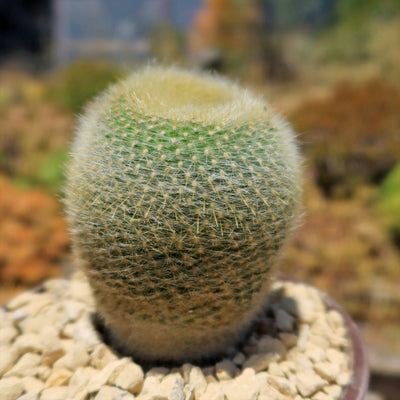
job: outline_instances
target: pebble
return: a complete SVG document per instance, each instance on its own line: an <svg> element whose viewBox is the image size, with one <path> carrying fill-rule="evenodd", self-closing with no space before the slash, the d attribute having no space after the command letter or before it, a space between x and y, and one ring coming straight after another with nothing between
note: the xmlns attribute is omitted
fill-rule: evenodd
<svg viewBox="0 0 400 400"><path fill-rule="evenodd" d="M228 357L204 368L187 363L177 368L155 367L146 372L130 358L121 358L103 341L92 325L90 314L95 310L90 288L81 275L79 280L56 279L45 283L46 292L41 293L25 292L10 301L5 308L0 308L0 389L1 400L59 400L63 399L86 400L90 398L98 400L318 400L339 400L345 386L351 382L350 359L351 352L349 339L341 316L336 310L325 310L321 296L317 290L301 284L286 282L277 282L272 285L276 290L271 297L268 314L260 317L256 329L241 349L232 359Z"/></svg>
<svg viewBox="0 0 400 400"><path fill-rule="evenodd" d="M29 377L26 377L22 378L23 388L24 386L24 391L29 393L30 392L38 393L43 389L45 385L43 381L39 379L28 376Z"/></svg>
<svg viewBox="0 0 400 400"><path fill-rule="evenodd" d="M87 391L90 393L98 391L101 387L101 386L105 385L110 381L115 381L116 378L125 365L129 362L127 358L122 358L111 363L106 366L97 374L92 378L90 380L87 387Z"/></svg>
<svg viewBox="0 0 400 400"><path fill-rule="evenodd" d="M68 383L73 374L70 370L64 369L55 369L50 375L46 381L45 386L46 388L49 387L61 386L68 385Z"/></svg>
<svg viewBox="0 0 400 400"><path fill-rule="evenodd" d="M340 386L336 384L337 385L333 385L325 386L323 389L323 391L327 394L333 399L335 400L339 400L342 394L343 388Z"/></svg>
<svg viewBox="0 0 400 400"><path fill-rule="evenodd" d="M14 400L16 399L23 393L24 389L23 385L22 380L15 377L9 377L0 380L0 387L1 399L4 400Z"/></svg>
<svg viewBox="0 0 400 400"><path fill-rule="evenodd" d="M134 396L130 393L120 389L116 387L108 386L103 386L99 391L94 399L97 400L133 400Z"/></svg>
<svg viewBox="0 0 400 400"><path fill-rule="evenodd" d="M90 364L94 367L98 369L101 369L110 363L114 361L118 360L118 358L115 353L110 350L109 347L102 343L96 345L93 350L90 356Z"/></svg>
<svg viewBox="0 0 400 400"><path fill-rule="evenodd" d="M276 313L276 326L279 330L284 331L292 331L294 324L295 318L289 314L289 313L282 309L278 309Z"/></svg>
<svg viewBox="0 0 400 400"><path fill-rule="evenodd" d="M79 343L76 343L65 355L60 358L53 364L53 368L57 369L64 368L72 370L76 370L77 368L85 366L89 364L90 358L88 353L86 347Z"/></svg>
<svg viewBox="0 0 400 400"><path fill-rule="evenodd" d="M130 362L124 366L115 378L108 381L134 394L138 394L143 386L144 375L141 367L134 363ZM182 382L183 385L183 379Z"/></svg>
<svg viewBox="0 0 400 400"><path fill-rule="evenodd" d="M215 367L216 375L219 381L232 379L235 375L236 373L236 366L234 362L228 359L224 359L223 361L216 363Z"/></svg>
<svg viewBox="0 0 400 400"><path fill-rule="evenodd" d="M59 386L57 387L53 387L45 389L41 392L40 396L40 400L58 400L67 399L68 397L68 387L64 386Z"/></svg>
<svg viewBox="0 0 400 400"><path fill-rule="evenodd" d="M1 346L0 349L0 355L1 353L0 362L0 376L2 376L3 375L13 367L15 362L18 358L18 353L12 348L7 347L9 346Z"/></svg>
<svg viewBox="0 0 400 400"><path fill-rule="evenodd" d="M190 386L194 387L194 394L195 398L201 397L199 396L204 393L207 387L207 382L205 378L201 369L201 368L194 366L191 367L189 374L189 380L188 382Z"/></svg>
<svg viewBox="0 0 400 400"><path fill-rule="evenodd" d="M18 334L18 330L13 326L6 326L2 328L0 328L0 346L4 345L8 345L12 342L14 338L16 338Z"/></svg>
<svg viewBox="0 0 400 400"><path fill-rule="evenodd" d="M300 394L305 397L308 397L312 395L320 389L327 385L329 383L323 379L313 371L308 371L306 372L300 372L296 374L296 384Z"/></svg>
<svg viewBox="0 0 400 400"><path fill-rule="evenodd" d="M217 383L209 383L207 387L205 392L201 395L200 396L198 400L225 400L225 396L224 391L223 391L221 386Z"/></svg>
<svg viewBox="0 0 400 400"><path fill-rule="evenodd" d="M10 370L4 374L5 377L12 376L22 376L20 377L29 376L33 376L35 372L35 367L39 366L41 361L41 356L37 354L31 353L27 353L22 356Z"/></svg>
<svg viewBox="0 0 400 400"><path fill-rule="evenodd" d="M259 386L254 370L250 368L245 368L242 374L230 381L224 381L222 388L227 400L256 400L257 396L259 392Z"/></svg>
<svg viewBox="0 0 400 400"><path fill-rule="evenodd" d="M184 387L184 381L182 377L179 373L173 373L167 376L161 381L160 389L162 393L167 395L169 400L185 400Z"/></svg>
<svg viewBox="0 0 400 400"><path fill-rule="evenodd" d="M293 382L290 381L283 377L275 376L269 376L268 379L268 383L274 388L281 393L285 395L292 396L296 394L297 393L296 388Z"/></svg>
<svg viewBox="0 0 400 400"><path fill-rule="evenodd" d="M251 368L255 370L257 372L261 371L266 370L271 363L274 362L278 361L280 359L280 355L276 353L264 353L260 354L255 354L253 355L244 363L243 368Z"/></svg>
<svg viewBox="0 0 400 400"><path fill-rule="evenodd" d="M31 393L27 393L17 398L19 399L16 400L38 400L39 398L39 393L35 392L29 392Z"/></svg>
<svg viewBox="0 0 400 400"><path fill-rule="evenodd" d="M340 372L340 366L336 364L329 362L320 362L315 364L314 365L314 369L318 375L319 375L324 379L330 382L334 382L339 374Z"/></svg>

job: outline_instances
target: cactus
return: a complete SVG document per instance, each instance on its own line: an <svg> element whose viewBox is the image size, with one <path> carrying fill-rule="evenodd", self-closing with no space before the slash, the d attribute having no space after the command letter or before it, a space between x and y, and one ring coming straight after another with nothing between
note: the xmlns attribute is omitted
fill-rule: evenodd
<svg viewBox="0 0 400 400"><path fill-rule="evenodd" d="M104 318L113 340L118 347L144 361L189 361L225 353L235 345L249 329L257 314L265 304L272 273L290 233L297 224L301 208L301 160L293 133L287 123L273 113L268 104L232 83L216 76L153 66L136 73L116 84L90 104L80 122L68 165L65 202L75 252L91 285L100 315Z"/></svg>

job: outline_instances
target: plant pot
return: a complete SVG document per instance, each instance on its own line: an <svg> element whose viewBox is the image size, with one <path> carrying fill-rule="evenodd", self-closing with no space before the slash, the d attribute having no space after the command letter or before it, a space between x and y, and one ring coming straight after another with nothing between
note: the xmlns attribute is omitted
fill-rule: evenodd
<svg viewBox="0 0 400 400"><path fill-rule="evenodd" d="M260 315L248 337L233 351L232 356L214 360L201 368L190 364L178 365L173 369L160 365L155 368L143 367L129 358L119 354L107 345L103 336L93 325L94 302L88 285L80 275L71 280L59 279L46 282L35 290L23 293L8 302L0 311L0 340L5 348L0 365L0 391L5 400L13 400L25 393L32 393L35 389L40 395L40 400L59 398L94 399L120 398L126 400L133 399L144 400L157 392L160 398L193 399L189 393L194 392L196 400L222 399L235 400L260 399L273 399L274 394L281 393L281 398L292 399L310 398L329 387L339 386L333 381L315 390L301 386L299 370L293 372L287 369L285 379L275 372L294 365L289 356L300 352L300 343L304 338L305 325L293 320L293 331L283 325L288 321L278 321L277 316L284 303L288 310L294 304L284 292L291 285L311 291L313 296L318 292L312 287L283 276L273 287L269 305ZM340 397L331 397L337 400L362 400L367 392L369 374L366 352L359 330L345 311L327 296L323 294L321 304L326 304L327 312L334 309L341 315L345 325L352 355L344 354L352 368L351 382L341 393ZM292 375L297 381L290 381ZM35 378L27 380L22 377ZM283 342L286 348L282 349Z"/></svg>

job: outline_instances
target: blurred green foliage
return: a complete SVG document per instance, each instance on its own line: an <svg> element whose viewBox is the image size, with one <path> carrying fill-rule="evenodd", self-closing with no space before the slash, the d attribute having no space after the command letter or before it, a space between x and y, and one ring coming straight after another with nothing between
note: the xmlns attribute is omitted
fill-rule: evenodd
<svg viewBox="0 0 400 400"><path fill-rule="evenodd" d="M62 184L64 180L64 166L67 160L68 156L68 152L65 150L60 150L47 155L42 159L40 164L37 169L36 178L39 184L44 186L53 192L59 192L61 188Z"/></svg>
<svg viewBox="0 0 400 400"><path fill-rule="evenodd" d="M58 105L74 113L80 113L87 102L106 88L110 83L115 82L123 75L123 70L110 62L100 61L91 61L81 60L73 63L56 71L49 84L48 92L49 94L49 99Z"/></svg>
<svg viewBox="0 0 400 400"><path fill-rule="evenodd" d="M384 224L389 230L398 246L400 246L400 163L398 163L382 184L378 201L378 210Z"/></svg>

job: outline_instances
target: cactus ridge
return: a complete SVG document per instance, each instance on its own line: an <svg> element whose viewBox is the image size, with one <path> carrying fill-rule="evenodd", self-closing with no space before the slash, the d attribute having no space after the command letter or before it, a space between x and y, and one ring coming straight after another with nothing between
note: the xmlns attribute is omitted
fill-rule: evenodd
<svg viewBox="0 0 400 400"><path fill-rule="evenodd" d="M195 333L200 331L229 333L233 330L242 331L265 301L271 270L276 263L286 242L289 233L298 222L300 203L300 159L291 130L280 118L243 118L222 119L220 124L211 117L202 122L196 115L178 120L174 115L145 113L132 105L132 92L124 93L119 83L90 107L81 124L72 151L72 159L67 172L66 204L76 254L84 261L85 271L91 283L101 313L110 321L131 321L134 329L162 329L166 327L173 332L191 334L192 346L186 337L180 337L182 352L167 345L156 349L157 355L143 349L143 357L163 357L176 358L198 354L192 347L204 343L204 337ZM126 340L131 347L142 340L143 333L139 332ZM238 334L231 333L233 342Z"/></svg>

